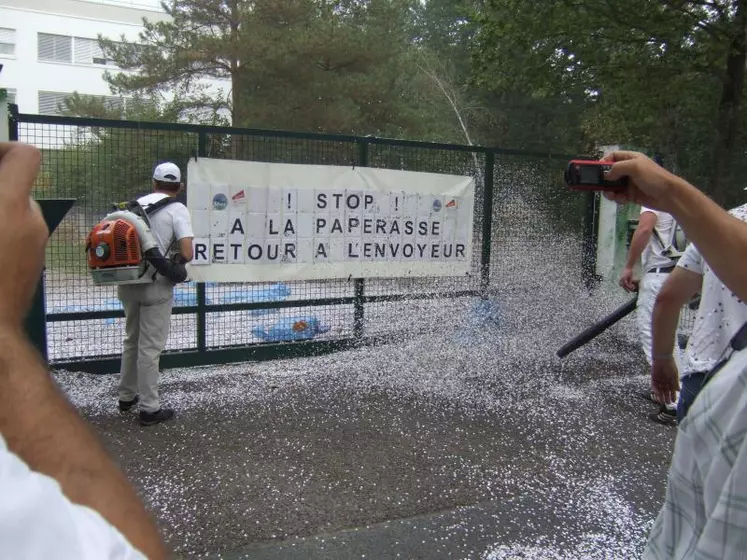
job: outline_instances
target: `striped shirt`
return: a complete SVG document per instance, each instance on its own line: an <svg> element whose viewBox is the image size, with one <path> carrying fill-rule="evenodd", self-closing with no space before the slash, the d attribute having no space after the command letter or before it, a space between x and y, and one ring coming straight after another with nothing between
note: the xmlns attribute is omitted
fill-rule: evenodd
<svg viewBox="0 0 747 560"><path fill-rule="evenodd" d="M699 394L679 428L668 479L665 501L652 529L643 559L700 560L747 559L747 349L734 353L726 364L710 381Z"/></svg>

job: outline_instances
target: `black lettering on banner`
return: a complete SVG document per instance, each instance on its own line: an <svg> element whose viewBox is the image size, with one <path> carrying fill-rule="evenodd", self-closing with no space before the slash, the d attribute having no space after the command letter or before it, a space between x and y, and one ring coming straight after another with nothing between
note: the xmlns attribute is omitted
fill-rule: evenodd
<svg viewBox="0 0 747 560"><path fill-rule="evenodd" d="M372 256L372 243L364 243L363 248L363 253L365 258L371 258Z"/></svg>
<svg viewBox="0 0 747 560"><path fill-rule="evenodd" d="M434 236L439 236L440 234L440 222L436 221L434 221L431 226L431 235Z"/></svg>
<svg viewBox="0 0 747 560"><path fill-rule="evenodd" d="M400 248L400 244L392 244L390 243L389 245L391 253L393 258L396 258Z"/></svg>
<svg viewBox="0 0 747 560"><path fill-rule="evenodd" d="M296 249L296 247L295 243L286 243L285 246L285 252L283 256L288 257L289 254L293 259L297 258L295 253Z"/></svg>
<svg viewBox="0 0 747 560"><path fill-rule="evenodd" d="M402 249L402 255L406 258L411 258L413 255L415 249L413 245L411 244L405 244Z"/></svg>
<svg viewBox="0 0 747 560"><path fill-rule="evenodd" d="M248 247L247 255L250 260L256 261L262 258L263 251L261 245L253 244Z"/></svg>
<svg viewBox="0 0 747 560"><path fill-rule="evenodd" d="M423 259L425 248L426 250L427 245L425 244L417 244L417 247L419 251L421 259L422 257Z"/></svg>
<svg viewBox="0 0 747 560"><path fill-rule="evenodd" d="M367 194L364 197L364 207L367 211L374 203L374 199L373 195Z"/></svg>
<svg viewBox="0 0 747 560"><path fill-rule="evenodd" d="M195 259L196 261L201 260L208 261L207 251L208 247L205 243L195 243L194 247Z"/></svg>
<svg viewBox="0 0 747 560"><path fill-rule="evenodd" d="M333 233L343 233L343 230L342 225L339 219L335 219L332 226L331 231Z"/></svg>
<svg viewBox="0 0 747 560"><path fill-rule="evenodd" d="M354 253L353 247L354 249L354 245L353 243L349 243L348 246L349 250L348 251L348 257L351 258L359 258L359 255Z"/></svg>
<svg viewBox="0 0 747 560"><path fill-rule="evenodd" d="M446 258L451 258L454 250L454 245L451 243L447 244L444 244L443 251L443 257Z"/></svg>
<svg viewBox="0 0 747 560"><path fill-rule="evenodd" d="M335 208L338 209L340 208L340 199L342 198L343 194L339 193L335 193L332 195L334 199L335 197Z"/></svg>
<svg viewBox="0 0 747 560"><path fill-rule="evenodd" d="M291 219L287 219L284 231L284 234L287 235L288 233L295 234L293 223Z"/></svg>
<svg viewBox="0 0 747 560"><path fill-rule="evenodd" d="M225 257L224 257L223 253L225 248L225 245L221 243L214 243L212 247L213 249L213 261L223 261Z"/></svg>
<svg viewBox="0 0 747 560"><path fill-rule="evenodd" d="M405 222L405 235L412 235L414 231L414 223L409 220Z"/></svg>
<svg viewBox="0 0 747 560"><path fill-rule="evenodd" d="M422 221L424 222L419 222L418 227L418 232L420 236L426 236L428 233L428 222Z"/></svg>
<svg viewBox="0 0 747 560"><path fill-rule="evenodd" d="M245 234L243 226L241 219L237 218L234 223L231 229L230 234L233 234L239 232L243 235Z"/></svg>
<svg viewBox="0 0 747 560"><path fill-rule="evenodd" d="M348 233L352 233L354 229L355 228L359 227L361 221L357 218L349 218L348 221Z"/></svg>
<svg viewBox="0 0 747 560"><path fill-rule="evenodd" d="M456 247L456 256L459 257L464 258L465 256L464 252L466 248L464 244L457 244Z"/></svg>
<svg viewBox="0 0 747 560"><path fill-rule="evenodd" d="M268 223L269 229L269 234L271 235L275 235L279 234L279 231L274 231L273 228L273 220L271 219L269 219L269 225Z"/></svg>
<svg viewBox="0 0 747 560"><path fill-rule="evenodd" d="M267 250L267 256L268 260L277 260L279 257L279 245L275 244L276 245L268 245ZM273 252L273 248L274 250L274 255Z"/></svg>
<svg viewBox="0 0 747 560"><path fill-rule="evenodd" d="M378 258L385 258L386 254L386 244L384 243L376 243L375 246L375 257Z"/></svg>
<svg viewBox="0 0 747 560"><path fill-rule="evenodd" d="M433 244L431 247L431 258L435 259L439 258L439 252L440 246L437 244Z"/></svg>
<svg viewBox="0 0 747 560"><path fill-rule="evenodd" d="M371 219L364 219L363 222L363 232L368 235L369 235L373 233L373 220Z"/></svg>
<svg viewBox="0 0 747 560"><path fill-rule="evenodd" d="M349 209L355 210L359 208L360 204L360 198L358 195L352 194L347 197L347 201L346 202ZM355 200L355 204L353 206L353 200Z"/></svg>
<svg viewBox="0 0 747 560"><path fill-rule="evenodd" d="M327 258L328 257L324 243L318 243L316 253L316 258L323 257L323 258Z"/></svg>
<svg viewBox="0 0 747 560"><path fill-rule="evenodd" d="M241 244L232 244L229 246L233 248L233 259L238 261L240 252L242 246Z"/></svg>
<svg viewBox="0 0 747 560"><path fill-rule="evenodd" d="M322 218L317 218L316 221L316 233L318 234L325 227L327 223L326 219Z"/></svg>
<svg viewBox="0 0 747 560"><path fill-rule="evenodd" d="M383 234L381 235L386 235L386 221L382 219L377 219L376 222L376 234L378 235Z"/></svg>
<svg viewBox="0 0 747 560"><path fill-rule="evenodd" d="M327 195L323 193L319 193L317 197L317 207L320 209L325 209L327 206Z"/></svg>
<svg viewBox="0 0 747 560"><path fill-rule="evenodd" d="M399 221L397 220L393 220L390 230L390 235L395 233L400 236L400 232Z"/></svg>

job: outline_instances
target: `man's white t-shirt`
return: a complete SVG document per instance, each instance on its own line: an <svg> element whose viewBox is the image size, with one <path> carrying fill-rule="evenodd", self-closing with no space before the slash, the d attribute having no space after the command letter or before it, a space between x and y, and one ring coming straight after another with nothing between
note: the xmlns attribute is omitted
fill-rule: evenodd
<svg viewBox="0 0 747 560"><path fill-rule="evenodd" d="M654 234L652 233L650 241L644 249L641 256L642 268L643 273L650 269L671 266L673 263L672 258L662 255L664 249ZM667 244L675 223L673 217L667 213L645 207L641 207L640 215L646 212L650 212L656 215L657 221L655 228L664 244Z"/></svg>
<svg viewBox="0 0 747 560"><path fill-rule="evenodd" d="M678 266L702 276L701 300L691 335L684 353L679 377L683 378L692 373L709 371L719 360L731 339L747 320L747 305L725 287L704 260L695 245L691 243L679 261ZM747 222L747 204L728 211L732 215Z"/></svg>
<svg viewBox="0 0 747 560"><path fill-rule="evenodd" d="M135 549L123 535L97 512L87 507L72 503L63 493L59 484L55 479L33 471L16 455L7 448L4 438L0 434L0 558L31 560L146 560L145 556Z"/></svg>
<svg viewBox="0 0 747 560"><path fill-rule="evenodd" d="M179 202L174 202L161 209L149 218L152 232L161 251L162 255L167 256L168 250L172 243L185 238L194 237L189 212L185 205ZM152 193L137 199L145 210L149 206L168 196L162 193Z"/></svg>

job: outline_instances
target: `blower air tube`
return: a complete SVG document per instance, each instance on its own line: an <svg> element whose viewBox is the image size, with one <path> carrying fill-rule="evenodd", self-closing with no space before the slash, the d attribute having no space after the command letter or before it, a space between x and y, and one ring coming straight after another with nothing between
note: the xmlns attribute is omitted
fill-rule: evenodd
<svg viewBox="0 0 747 560"><path fill-rule="evenodd" d="M637 297L617 309L612 313L597 323L591 326L560 348L556 353L558 357L563 358L587 343L629 314L636 310L637 303Z"/></svg>
<svg viewBox="0 0 747 560"><path fill-rule="evenodd" d="M157 272L171 281L176 284L183 282L187 279L187 273L186 268L182 262L173 261L166 258L162 255L148 225L139 217L130 212L119 211L108 214L104 219L113 221L120 219L127 222L133 226L137 233L143 254L143 258L154 267Z"/></svg>
<svg viewBox="0 0 747 560"><path fill-rule="evenodd" d="M144 259L154 267L158 273L165 277L175 284L183 282L187 279L187 273L186 268L183 263L165 258L157 247L144 252Z"/></svg>

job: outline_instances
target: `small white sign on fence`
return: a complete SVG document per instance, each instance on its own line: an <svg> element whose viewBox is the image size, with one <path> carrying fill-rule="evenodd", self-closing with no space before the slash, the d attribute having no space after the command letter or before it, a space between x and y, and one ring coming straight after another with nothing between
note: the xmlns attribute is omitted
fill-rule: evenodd
<svg viewBox="0 0 747 560"><path fill-rule="evenodd" d="M454 276L467 275L471 271L475 182L472 177L371 168L265 163L193 157L188 164L187 198L195 235L193 260L189 267L190 277L196 281L241 282L377 277Z"/></svg>

